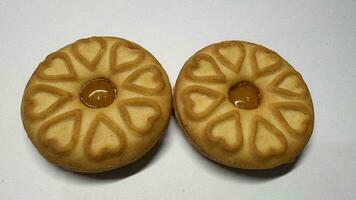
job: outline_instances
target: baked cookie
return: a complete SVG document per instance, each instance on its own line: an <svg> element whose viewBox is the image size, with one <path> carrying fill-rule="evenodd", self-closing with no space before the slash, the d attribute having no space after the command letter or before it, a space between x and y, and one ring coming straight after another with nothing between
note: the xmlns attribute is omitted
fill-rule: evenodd
<svg viewBox="0 0 356 200"><path fill-rule="evenodd" d="M181 127L192 144L200 153L217 162L228 166L247 169L268 169L290 162L301 152L312 134L314 117L312 101L307 87L300 74L288 63L276 53L260 45L239 41L224 41L206 47L198 51L184 65L176 82L174 90L174 104L176 117Z"/></svg>
<svg viewBox="0 0 356 200"><path fill-rule="evenodd" d="M76 41L49 55L38 67L32 75L25 89L22 104L22 120L29 138L37 149L47 160L67 169L80 172L102 172L121 167L135 161L152 148L166 129L171 114L171 88L167 75L158 61L147 51L137 44L120 38L108 37L93 37Z"/></svg>

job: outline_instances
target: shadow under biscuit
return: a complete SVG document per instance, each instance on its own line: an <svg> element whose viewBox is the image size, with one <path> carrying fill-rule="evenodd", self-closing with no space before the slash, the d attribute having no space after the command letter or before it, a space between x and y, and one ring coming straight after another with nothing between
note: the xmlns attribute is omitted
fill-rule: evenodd
<svg viewBox="0 0 356 200"><path fill-rule="evenodd" d="M212 162L216 165L218 165L225 170L229 171L233 173L238 173L239 175L243 175L249 177L253 179L257 179L264 180L273 179L284 175L290 172L296 165L301 155L300 155L291 163L284 164L280 166L271 169L257 170L241 169L229 167L220 164L215 162Z"/></svg>
<svg viewBox="0 0 356 200"><path fill-rule="evenodd" d="M313 141L309 141L302 152L295 158L293 162L284 164L277 167L271 169L261 170L253 170L237 169L224 166L222 166L228 170L231 170L242 174L252 178L259 179L273 179L287 174L297 167L302 162L304 158L308 153L309 149L311 148L312 142Z"/></svg>
<svg viewBox="0 0 356 200"><path fill-rule="evenodd" d="M48 166L53 166L53 168L62 175L63 175L68 179L82 183L88 182L87 183L100 181L105 182L109 182L121 180L127 178L140 172L146 168L157 158L159 154L165 147L165 141L164 143L165 138L168 133L168 128L158 142L145 154L136 161L120 168L105 172L99 173L83 173L70 171L57 166L54 166L50 163L47 162Z"/></svg>
<svg viewBox="0 0 356 200"><path fill-rule="evenodd" d="M284 164L274 168L270 169L256 170L235 168L223 165L219 163L207 158L196 150L192 145L190 145L188 140L184 134L181 129L180 133L183 138L187 141L186 145L190 155L193 155L197 161L199 163L203 165L202 167L213 173L225 178L245 182L250 182L254 183L263 182L275 179L282 176L287 174L297 167L303 161L305 156L309 153L309 151L313 144L312 137L301 153L297 156L293 162ZM176 127L180 129L179 125ZM173 117L177 120L175 116Z"/></svg>
<svg viewBox="0 0 356 200"><path fill-rule="evenodd" d="M123 167L106 172L100 173L95 173L91 174L83 173L71 172L82 176L83 176L90 179L107 180L118 180L122 179L127 178L145 169L153 160L157 155L162 147L164 146L164 142L162 141L163 137L160 141L159 140L152 149L136 161Z"/></svg>
<svg viewBox="0 0 356 200"><path fill-rule="evenodd" d="M111 180L118 180L127 178L131 176L140 172L150 165L155 160L153 159L158 159L160 153L165 151L163 150L168 147L167 146L168 141L167 137L169 137L169 127L173 125L175 123L172 117L167 124L167 126L163 134L159 140L149 151L136 161L120 168L112 170L107 172L99 173L91 173L93 174L73 172L69 171L70 173L75 174L76 174L85 178L105 181L106 180L110 181Z"/></svg>

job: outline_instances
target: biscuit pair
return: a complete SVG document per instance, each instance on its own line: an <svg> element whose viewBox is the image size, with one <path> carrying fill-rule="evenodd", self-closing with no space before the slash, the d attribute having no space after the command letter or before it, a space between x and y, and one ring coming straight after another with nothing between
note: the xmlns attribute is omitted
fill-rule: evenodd
<svg viewBox="0 0 356 200"><path fill-rule="evenodd" d="M22 104L22 120L28 136L41 155L51 162L72 171L93 173L106 171L121 167L137 160L154 146L166 129L171 114L172 96L168 76L158 61L147 51L135 43L120 38L108 37L93 37L76 41L49 55L38 67L32 75L25 89ZM300 75L285 61L277 54L261 46L244 42L231 41L211 45L197 52L187 61L179 75L174 90L174 106L177 119L192 145L202 154L215 161L228 166L250 169L261 169L272 168L292 160L301 152L311 135L313 124L313 110L310 95L306 86Z"/></svg>

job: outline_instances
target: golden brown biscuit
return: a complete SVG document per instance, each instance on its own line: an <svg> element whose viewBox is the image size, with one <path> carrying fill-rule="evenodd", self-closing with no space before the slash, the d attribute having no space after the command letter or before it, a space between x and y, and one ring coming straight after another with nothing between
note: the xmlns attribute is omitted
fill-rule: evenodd
<svg viewBox="0 0 356 200"><path fill-rule="evenodd" d="M79 40L49 55L38 67L32 75L25 89L22 104L22 120L28 136L39 152L48 160L64 168L80 172L99 172L106 171L126 165L136 160L152 148L164 132L170 117L171 107L171 88L167 75L158 61L147 51L135 43L123 39L111 37L93 37Z"/></svg>
<svg viewBox="0 0 356 200"><path fill-rule="evenodd" d="M262 46L243 41L226 41L207 46L196 53L185 63L176 82L174 90L174 104L176 117L181 127L192 144L200 153L217 162L228 166L247 169L265 169L272 168L291 161L301 152L312 134L314 116L312 101L307 87L300 74L294 70L295 69L276 53Z"/></svg>

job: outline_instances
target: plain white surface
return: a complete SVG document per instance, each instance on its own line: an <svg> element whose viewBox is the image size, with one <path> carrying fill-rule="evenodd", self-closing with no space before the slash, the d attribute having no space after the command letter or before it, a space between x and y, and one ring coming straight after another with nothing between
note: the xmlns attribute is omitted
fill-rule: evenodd
<svg viewBox="0 0 356 200"><path fill-rule="evenodd" d="M25 1L0 0L0 89L1 93L0 114L0 199L156 199L208 199L356 199L354 191L356 184L356 63L356 1L351 0L319 1L301 0L295 1L234 1L116 1ZM96 175L83 175L65 171L46 162L36 151L27 138L21 122L20 105L23 90L32 72L46 55L75 40L94 35L109 35L122 37L136 42L148 50L159 60L166 70L173 86L182 64L195 52L208 44L222 40L233 39L245 40L262 44L276 51L293 65L303 76L311 92L315 108L315 124L313 136L301 157L294 165L284 166L273 170L256 172L230 169L218 165L206 159L196 152L185 139L174 118L172 118L167 132L158 146L146 156L133 165L108 173Z"/></svg>

